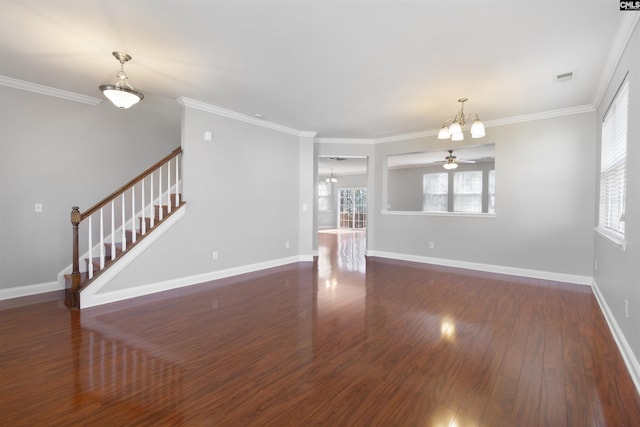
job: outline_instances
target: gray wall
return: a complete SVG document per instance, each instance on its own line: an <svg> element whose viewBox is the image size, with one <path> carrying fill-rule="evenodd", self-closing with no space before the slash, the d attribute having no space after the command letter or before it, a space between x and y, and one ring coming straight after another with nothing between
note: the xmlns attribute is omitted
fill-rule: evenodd
<svg viewBox="0 0 640 427"><path fill-rule="evenodd" d="M92 106L6 87L0 85L0 127L2 135L0 145L0 289L57 281L56 274L71 263L71 227L69 216L72 206L77 205L82 209L87 209L180 145L180 108L175 101L147 96L143 102L127 111L118 110L106 101L96 106ZM34 213L35 202L44 203L43 213Z"/></svg>
<svg viewBox="0 0 640 427"><path fill-rule="evenodd" d="M374 246L369 246L373 250L488 264L576 275L591 276L591 262L593 251L593 218L595 170L592 166L595 161L595 112L488 128L485 141L496 143L496 216L483 218L471 217L435 216L419 213L407 215L380 213L387 202L384 192L375 207ZM446 148L448 142L438 141L435 136L405 141L376 144L376 186L382 189L386 185L384 173L387 155ZM434 249L427 247L430 241L434 242Z"/></svg>
<svg viewBox="0 0 640 427"><path fill-rule="evenodd" d="M597 115L597 136L600 143L601 122L604 115L625 75L629 72L629 100L626 208L626 222L625 226L627 250L623 251L618 247L613 245L599 234L595 233L595 257L598 267L594 272L594 278L616 321L637 359L640 358L640 288L640 54L640 29L636 27L629 44L620 61L598 110ZM629 317L625 316L624 300L628 301ZM597 204L591 214L597 219ZM593 165L599 172L599 159Z"/></svg>
<svg viewBox="0 0 640 427"><path fill-rule="evenodd" d="M105 292L175 279L299 255L300 192L298 182L300 174L299 165L300 138L272 130L190 108L185 108L183 128L183 196L187 204L186 215L172 228L99 292ZM203 142L204 131L212 131L213 143ZM212 251L218 251L220 259L213 261ZM314 187L310 177L309 190ZM285 249L286 240L291 245Z"/></svg>

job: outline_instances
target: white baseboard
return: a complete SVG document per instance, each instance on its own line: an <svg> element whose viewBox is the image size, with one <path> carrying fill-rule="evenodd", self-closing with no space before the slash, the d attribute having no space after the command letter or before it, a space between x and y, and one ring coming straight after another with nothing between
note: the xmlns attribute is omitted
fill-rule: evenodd
<svg viewBox="0 0 640 427"><path fill-rule="evenodd" d="M613 314L599 288L594 278L592 282L592 287L594 294L607 323L626 365L633 382L639 394L640 394L640 363L634 354L625 336L619 326Z"/></svg>
<svg viewBox="0 0 640 427"><path fill-rule="evenodd" d="M379 251L367 251L367 256L386 258L407 261L459 268L510 275L563 282L582 285L591 286L593 277L553 272L543 271L496 265L455 260L389 252Z"/></svg>
<svg viewBox="0 0 640 427"><path fill-rule="evenodd" d="M0 289L0 300L10 299L15 298L39 294L49 292L55 291L59 291L64 289L64 285L60 285L59 281L54 281L45 283L14 287L5 289Z"/></svg>
<svg viewBox="0 0 640 427"><path fill-rule="evenodd" d="M80 299L82 309L119 301L160 292L203 283L210 281L239 275L299 262L313 261L313 259L307 256L294 256L283 258L221 270L180 278L110 292L86 294L82 292Z"/></svg>

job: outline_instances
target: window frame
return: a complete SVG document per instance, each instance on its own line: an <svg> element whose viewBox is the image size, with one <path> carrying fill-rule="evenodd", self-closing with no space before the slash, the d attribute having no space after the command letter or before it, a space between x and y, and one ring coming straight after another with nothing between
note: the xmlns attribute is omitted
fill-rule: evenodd
<svg viewBox="0 0 640 427"><path fill-rule="evenodd" d="M626 250L625 220L627 176L628 148L628 130L629 84L628 75L625 76L602 119L600 151L598 206L597 225L595 229L599 234L624 251ZM620 218L617 222L619 226L612 225L611 216L612 209L619 213Z"/></svg>

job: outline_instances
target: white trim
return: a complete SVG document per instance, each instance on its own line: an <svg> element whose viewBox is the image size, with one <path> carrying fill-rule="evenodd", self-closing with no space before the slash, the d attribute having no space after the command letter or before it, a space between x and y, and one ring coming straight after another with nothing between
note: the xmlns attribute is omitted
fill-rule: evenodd
<svg viewBox="0 0 640 427"><path fill-rule="evenodd" d="M0 289L0 300L3 300L33 295L49 292L55 291L59 291L64 289L64 285L61 286L58 281L37 284L22 286L18 286L5 289Z"/></svg>
<svg viewBox="0 0 640 427"><path fill-rule="evenodd" d="M186 204L181 206L162 222L155 227L152 233L150 233L143 239L136 243L136 245L126 251L119 257L119 261L114 264L98 276L85 288L80 292L80 308L88 307L93 305L86 305L85 301L91 301L95 294L131 263L180 220L186 214Z"/></svg>
<svg viewBox="0 0 640 427"><path fill-rule="evenodd" d="M594 98L592 103L596 108L600 108L602 102L608 86L611 82L615 72L626 49L629 43L634 30L640 21L640 14L636 13L623 13L621 25L620 25L614 41L610 49L610 54L604 67L599 84L595 93Z"/></svg>
<svg viewBox="0 0 640 427"><path fill-rule="evenodd" d="M613 314L599 288L595 279L592 282L592 287L594 294L607 323L625 363L626 367L639 394L640 394L640 363L634 354L625 336L619 326Z"/></svg>
<svg viewBox="0 0 640 427"><path fill-rule="evenodd" d="M241 266L175 279L109 292L93 294L89 295L81 294L81 308L86 308L105 304L179 288L239 275L299 262L309 261L313 261L313 257L304 255L305 256L295 256L267 261Z"/></svg>
<svg viewBox="0 0 640 427"><path fill-rule="evenodd" d="M495 127L526 122L559 117L596 111L592 105L582 105L579 106L542 112L485 121L484 122L486 128ZM439 133L439 129L404 134L380 138L375 139L375 143L382 143L402 141L427 137L435 136Z"/></svg>
<svg viewBox="0 0 640 427"><path fill-rule="evenodd" d="M568 283L590 286L592 282L591 276L585 276L545 271L520 268L456 260L421 256L381 251L367 251L367 256L386 258L407 261L466 269L516 276L563 282Z"/></svg>
<svg viewBox="0 0 640 427"><path fill-rule="evenodd" d="M176 100L180 105L228 118L266 128L284 133L301 137L308 137L312 138L316 136L318 132L308 131L302 131L288 127L272 122L220 107L184 97L179 97Z"/></svg>
<svg viewBox="0 0 640 427"><path fill-rule="evenodd" d="M101 103L102 99L97 98L73 92L55 88L30 82L12 78L0 75L0 85L6 86L16 89L28 91L44 95L63 99L94 106Z"/></svg>
<svg viewBox="0 0 640 427"><path fill-rule="evenodd" d="M454 217L459 217L482 218L495 218L497 214L491 213L480 213L458 212L446 212L412 211L398 211L382 210L380 215L388 215L411 216L431 216Z"/></svg>
<svg viewBox="0 0 640 427"><path fill-rule="evenodd" d="M429 130L409 133L398 135L379 138L375 138L375 143L383 143L401 141L421 138L433 136L437 136L439 129L437 130Z"/></svg>
<svg viewBox="0 0 640 427"><path fill-rule="evenodd" d="M355 138L325 138L321 137L315 139L314 143L333 144L351 144L368 145L372 145L376 143L377 139Z"/></svg>
<svg viewBox="0 0 640 427"><path fill-rule="evenodd" d="M493 120L485 121L485 127L494 127L520 123L541 120L585 113L595 111L593 105L588 104L579 106L542 112L522 115Z"/></svg>
<svg viewBox="0 0 640 427"><path fill-rule="evenodd" d="M621 237L612 231L600 226L595 226L594 230L598 235L602 236L605 240L611 244L626 253L626 240L624 236Z"/></svg>

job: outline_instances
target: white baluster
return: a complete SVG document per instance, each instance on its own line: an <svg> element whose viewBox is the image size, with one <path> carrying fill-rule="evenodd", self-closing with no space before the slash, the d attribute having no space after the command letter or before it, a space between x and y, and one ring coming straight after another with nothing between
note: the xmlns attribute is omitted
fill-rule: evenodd
<svg viewBox="0 0 640 427"><path fill-rule="evenodd" d="M160 208L159 219L162 220L164 215L163 216L162 199L162 168L161 166L158 170L159 176L159 181L158 179L159 185L159 198Z"/></svg>
<svg viewBox="0 0 640 427"><path fill-rule="evenodd" d="M180 156L179 154L174 158L176 159L175 172L175 197L176 207L179 206L180 202L180 198L179 193L180 193L179 188L179 162Z"/></svg>
<svg viewBox="0 0 640 427"><path fill-rule="evenodd" d="M167 198L168 212L172 212L171 197L171 165L170 161L168 162L167 163Z"/></svg>
<svg viewBox="0 0 640 427"><path fill-rule="evenodd" d="M89 278L90 280L93 276L92 251L92 215L91 215L88 220L88 235L89 261L88 268Z"/></svg>
<svg viewBox="0 0 640 427"><path fill-rule="evenodd" d="M132 243L135 243L137 238L137 233L135 221L135 186L131 188L131 201L132 205L131 208L131 212L132 220L131 218L132 226Z"/></svg>
<svg viewBox="0 0 640 427"><path fill-rule="evenodd" d="M121 229L121 248L123 252L126 250L126 229L125 225L126 225L125 203L125 193L122 193L121 202L122 202L121 211L122 218Z"/></svg>
<svg viewBox="0 0 640 427"><path fill-rule="evenodd" d="M145 184L144 177L141 181L141 196L142 216L141 231L142 235L146 235L146 223L145 214L146 210L145 201Z"/></svg>
<svg viewBox="0 0 640 427"><path fill-rule="evenodd" d="M100 233L99 240L99 248L100 266L100 270L104 269L105 256L104 233L103 212L103 208L100 208L100 224L99 229Z"/></svg>
<svg viewBox="0 0 640 427"><path fill-rule="evenodd" d="M150 197L152 213L150 221L150 225L152 229L153 228L155 224L155 217L154 204L155 204L153 188L154 187L153 182L153 170L150 175Z"/></svg>
<svg viewBox="0 0 640 427"><path fill-rule="evenodd" d="M116 259L115 248L115 199L111 201L111 260Z"/></svg>

